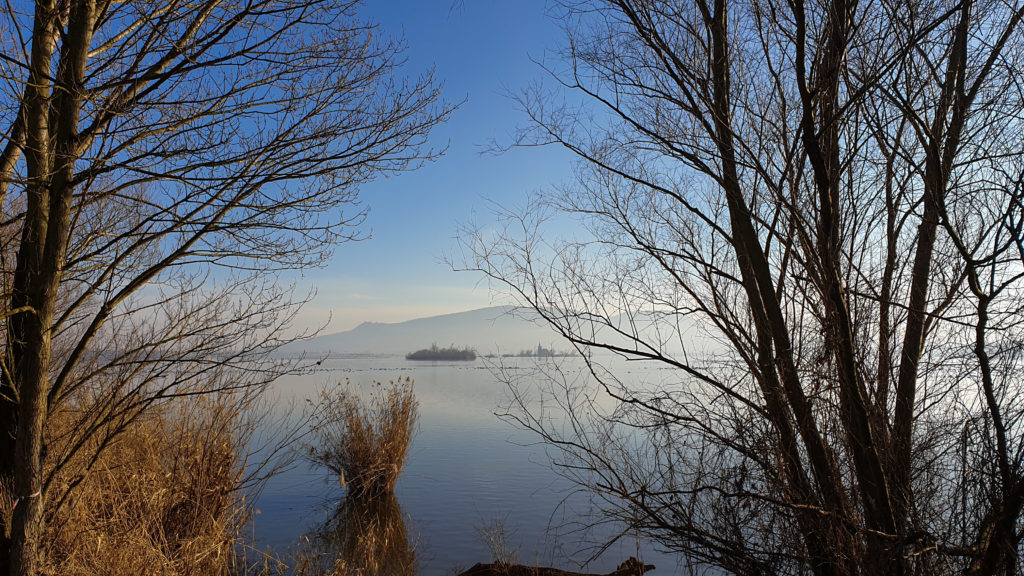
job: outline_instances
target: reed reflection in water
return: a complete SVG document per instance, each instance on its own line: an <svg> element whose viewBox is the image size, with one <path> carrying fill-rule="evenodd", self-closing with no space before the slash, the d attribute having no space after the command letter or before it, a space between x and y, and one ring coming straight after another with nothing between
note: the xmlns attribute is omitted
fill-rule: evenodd
<svg viewBox="0 0 1024 576"><path fill-rule="evenodd" d="M393 493L385 493L367 497L358 497L350 495L344 499L328 521L316 528L307 538L310 549L297 573L339 576L414 576L417 567L414 542L410 538L401 507Z"/></svg>

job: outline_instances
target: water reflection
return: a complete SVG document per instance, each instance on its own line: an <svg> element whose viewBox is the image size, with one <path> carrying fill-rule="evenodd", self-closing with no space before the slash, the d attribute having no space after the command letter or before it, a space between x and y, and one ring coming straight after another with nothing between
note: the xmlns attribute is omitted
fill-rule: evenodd
<svg viewBox="0 0 1024 576"><path fill-rule="evenodd" d="M393 493L385 493L368 498L346 497L328 521L316 528L309 538L310 545L316 550L320 569L314 572L339 576L413 576L416 572L415 548L407 529L403 512Z"/></svg>
<svg viewBox="0 0 1024 576"><path fill-rule="evenodd" d="M414 377L420 412L419 429L395 493L417 551L417 574L421 576L451 576L453 565L467 567L492 558L491 551L476 527L501 518L512 534L509 545L520 550L521 559L553 565L561 561L583 560L596 549L587 547L568 524L590 510L584 495L569 495L573 486L550 470L543 446L537 446L533 435L493 416L508 402L508 390L486 369L461 365L414 365L400 357L329 360L323 363L328 372L279 380L274 386L282 395L282 403L317 398L328 377L332 383L350 374L361 383L364 397L370 389L369 382L389 379L400 373ZM325 471L319 467L301 466L272 479L258 501L262 512L254 529L261 544L291 555L310 548L321 529L314 526L325 519L325 501L338 502L337 478L324 482ZM637 541L623 537L588 567L596 572L611 572L622 559L636 554ZM672 574L676 558L658 555L643 542L644 559L660 567L657 573ZM534 363L509 358L510 369L530 373ZM329 558L316 561L327 569L318 574L331 575L336 552L329 552ZM640 374L646 381L661 375L662 371ZM556 534L548 531L552 526L567 526ZM327 504L329 514L335 511L334 504ZM627 365L636 377L635 363ZM315 574L294 570L301 576Z"/></svg>

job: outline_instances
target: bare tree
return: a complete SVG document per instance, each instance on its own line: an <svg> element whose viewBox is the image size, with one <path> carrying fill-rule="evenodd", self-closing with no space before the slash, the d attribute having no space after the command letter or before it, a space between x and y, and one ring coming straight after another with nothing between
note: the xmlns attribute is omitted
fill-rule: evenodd
<svg viewBox="0 0 1024 576"><path fill-rule="evenodd" d="M281 344L298 301L274 279L277 272L325 264L331 245L356 237L364 214L357 197L359 185L385 173L406 170L437 153L423 147L428 130L446 117L450 108L439 101L439 87L428 73L413 81L398 80L402 43L387 40L358 16L358 0L287 0L124 2L97 0L9 2L0 10L2 151L0 155L0 200L2 207L3 358L0 397L0 475L16 497L9 540L10 574L36 574L38 540L51 490L58 499L71 487L52 485L59 468L77 450L100 450L147 407L172 397L263 385L290 366L267 356ZM46 447L48 415L63 405L82 419L73 438L61 438L57 454Z"/></svg>
<svg viewBox="0 0 1024 576"><path fill-rule="evenodd" d="M1021 435L1024 247L1024 78L1023 5L1010 1L905 2L840 0L820 2L583 0L559 2L569 41L554 75L561 90L526 92L520 101L533 122L518 143L562 145L580 158L575 184L547 195L530 212L505 214L505 233L479 232L469 243L468 267L500 282L580 349L610 408L587 386L557 372L548 382L567 419L555 420L524 399L513 415L552 444L559 469L593 493L605 511L699 565L738 574L1019 574L1021 567L1024 439ZM644 384L606 369L600 351L669 368L673 378ZM574 214L592 233L590 240L546 241L545 219L554 213Z"/></svg>

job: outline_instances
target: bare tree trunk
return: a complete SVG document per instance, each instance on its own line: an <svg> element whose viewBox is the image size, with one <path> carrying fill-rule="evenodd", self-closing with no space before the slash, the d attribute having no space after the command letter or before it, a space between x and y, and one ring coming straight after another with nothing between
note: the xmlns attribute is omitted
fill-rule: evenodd
<svg viewBox="0 0 1024 576"><path fill-rule="evenodd" d="M13 512L11 534L10 575L15 576L32 576L38 573L38 556L39 538L41 533L44 495L42 491L43 464L42 460L43 428L46 417L45 370L48 365L50 349L48 335L37 329L26 335L30 339L27 343L35 354L21 358L21 386L18 434L13 485L19 501ZM43 325L33 319L34 329Z"/></svg>
<svg viewBox="0 0 1024 576"><path fill-rule="evenodd" d="M0 357L0 481L9 489L12 478L15 447L17 434L18 416L17 394L10 370L10 358ZM0 155L0 206L4 202L13 180L17 163L25 143L26 103L24 98L21 102L7 143ZM5 573L7 564L6 557L8 549L6 525L0 536L0 573ZM7 262L0 262L4 269L8 269ZM5 310L5 314L11 314L11 310Z"/></svg>
<svg viewBox="0 0 1024 576"><path fill-rule="evenodd" d="M56 3L38 4L34 37L31 85L33 93L27 98L28 134L27 171L30 184L25 226L15 275L13 309L25 306L30 311L20 313L13 319L10 339L19 401L16 445L13 462L13 488L20 499L11 519L11 576L34 576L38 571L38 552L43 524L43 452L43 438L48 409L49 378L54 318L65 253L69 236L75 162L79 155L77 133L83 94L82 86L94 19L94 1L74 2L70 11L67 31L63 38L60 62L56 75L57 94L48 94L46 80L50 74L50 60L56 45L56 30L59 24Z"/></svg>

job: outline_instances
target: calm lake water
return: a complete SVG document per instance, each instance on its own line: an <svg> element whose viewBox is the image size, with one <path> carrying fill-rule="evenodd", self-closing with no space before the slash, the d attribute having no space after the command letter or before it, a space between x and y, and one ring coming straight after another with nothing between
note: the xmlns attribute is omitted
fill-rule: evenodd
<svg viewBox="0 0 1024 576"><path fill-rule="evenodd" d="M507 401L507 392L481 359L473 362L415 362L399 357L328 358L316 373L280 380L274 387L283 404L315 398L321 388L350 379L352 386L365 387L376 381L413 377L420 411L419 429L395 492L401 525L414 545L417 573L426 576L450 574L493 558L483 533L502 526L506 548L518 551L518 562L576 569L592 550L592 545L559 528L586 506L586 499L570 493L571 486L551 470L543 446L535 445L536 437L494 416ZM284 553L305 535L314 534L325 525L336 531L353 513L336 514L345 492L322 470L302 464L270 481L258 499L253 531L258 543ZM620 540L585 568L593 572L609 572L629 556L641 556L645 562L657 565L654 576L679 573L674 557L657 553L649 544L630 538ZM530 359L506 359L504 364L527 368L537 361ZM348 546L361 546L350 533Z"/></svg>

